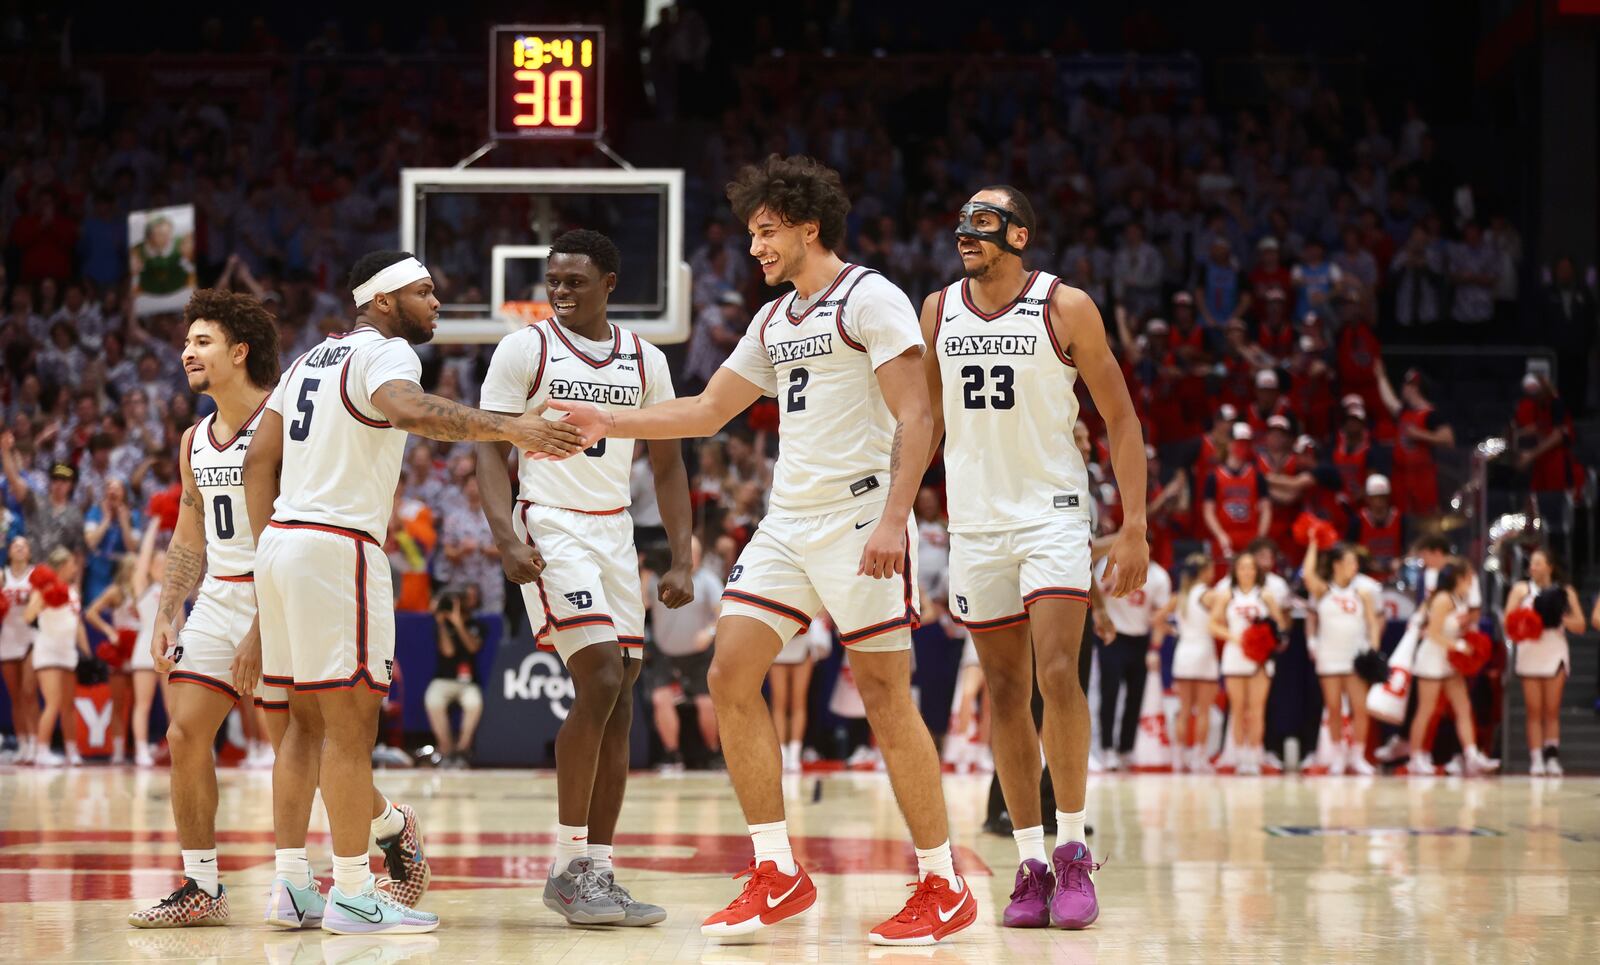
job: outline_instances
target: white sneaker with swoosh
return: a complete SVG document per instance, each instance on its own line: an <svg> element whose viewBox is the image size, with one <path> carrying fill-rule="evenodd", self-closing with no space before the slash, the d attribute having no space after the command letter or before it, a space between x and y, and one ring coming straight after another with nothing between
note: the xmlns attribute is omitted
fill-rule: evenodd
<svg viewBox="0 0 1600 965"><path fill-rule="evenodd" d="M376 933L407 934L431 932L439 926L438 916L408 908L376 889L376 881L369 876L364 890L354 895L347 895L336 886L330 890L322 922L322 929L337 934L372 934Z"/></svg>

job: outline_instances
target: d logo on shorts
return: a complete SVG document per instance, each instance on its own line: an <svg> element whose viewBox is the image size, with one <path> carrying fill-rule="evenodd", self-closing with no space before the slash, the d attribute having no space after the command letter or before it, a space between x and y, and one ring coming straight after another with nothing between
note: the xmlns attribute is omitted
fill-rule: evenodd
<svg viewBox="0 0 1600 965"><path fill-rule="evenodd" d="M578 591L564 594L565 598L574 608L582 610L590 608L593 604L593 598L591 593L587 591Z"/></svg>
<svg viewBox="0 0 1600 965"><path fill-rule="evenodd" d="M969 612L969 608L967 600L964 595L957 595L955 599L959 610L964 615Z"/></svg>
<svg viewBox="0 0 1600 965"><path fill-rule="evenodd" d="M733 583L738 581L742 575L743 568L741 564L736 564L729 569L728 582Z"/></svg>

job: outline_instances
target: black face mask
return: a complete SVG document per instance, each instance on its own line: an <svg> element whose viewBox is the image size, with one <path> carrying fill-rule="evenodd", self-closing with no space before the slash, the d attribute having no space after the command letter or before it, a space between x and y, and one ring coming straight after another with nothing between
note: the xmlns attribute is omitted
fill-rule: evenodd
<svg viewBox="0 0 1600 965"><path fill-rule="evenodd" d="M1007 239L1008 230L1013 224L1022 228L1031 228L1019 220L1014 213L1001 206L984 202L969 202L960 210L960 221L954 233L959 237L969 238L994 244L1003 251L1020 257L1023 253L1022 249L1012 246ZM972 219L978 212L987 212L996 215L1000 221L999 229L991 231L983 231L974 226Z"/></svg>

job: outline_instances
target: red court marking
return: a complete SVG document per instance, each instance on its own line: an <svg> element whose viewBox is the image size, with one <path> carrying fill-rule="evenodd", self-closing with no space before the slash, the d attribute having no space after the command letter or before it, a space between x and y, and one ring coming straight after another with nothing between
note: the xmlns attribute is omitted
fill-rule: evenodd
<svg viewBox="0 0 1600 965"><path fill-rule="evenodd" d="M170 872L175 887L179 872L175 831L150 832L73 830L51 831L0 831L0 848L16 850L0 854L0 902L116 900L150 896L151 879ZM515 847L517 853L466 855L429 855L434 890L542 887L555 837L553 833L515 832L468 833L443 831L427 834L429 845ZM751 859L747 835L655 834L619 834L615 843L622 855L619 862L626 869L695 874L741 872ZM815 837L794 839L796 856L813 874L901 873L913 878L916 864L908 841L870 838ZM225 873L271 865L271 831L224 831L217 834L218 843L254 846L258 854L220 853L218 866ZM968 877L993 873L975 852L959 846L954 849L957 864ZM106 850L39 854L28 846L75 843L108 845ZM687 853L675 856L631 856L631 848L683 848ZM311 836L325 842L327 835Z"/></svg>

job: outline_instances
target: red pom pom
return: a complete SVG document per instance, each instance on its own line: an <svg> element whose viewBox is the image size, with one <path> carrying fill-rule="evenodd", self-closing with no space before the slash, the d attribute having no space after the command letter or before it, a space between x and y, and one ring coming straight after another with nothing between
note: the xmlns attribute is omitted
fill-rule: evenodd
<svg viewBox="0 0 1600 965"><path fill-rule="evenodd" d="M116 644L119 656L118 663L123 665L131 658L138 639L138 631L130 628L123 628L118 631Z"/></svg>
<svg viewBox="0 0 1600 965"><path fill-rule="evenodd" d="M11 602L8 596L0 593L0 620L4 620L8 613L11 606Z"/></svg>
<svg viewBox="0 0 1600 965"><path fill-rule="evenodd" d="M114 667L120 665L121 661L119 659L116 645L111 640L104 640L95 647L95 656L105 663Z"/></svg>
<svg viewBox="0 0 1600 965"><path fill-rule="evenodd" d="M1518 608L1507 615L1505 623L1507 636L1513 643L1524 643L1536 640L1541 636L1544 628L1541 618L1530 608Z"/></svg>
<svg viewBox="0 0 1600 965"><path fill-rule="evenodd" d="M1311 530L1318 519L1307 511L1302 511L1293 524L1292 533L1295 543L1302 545L1308 545L1311 540Z"/></svg>
<svg viewBox="0 0 1600 965"><path fill-rule="evenodd" d="M1319 519L1312 529L1312 537L1315 541L1319 551L1331 548L1339 539L1339 535L1335 526L1328 521Z"/></svg>
<svg viewBox="0 0 1600 965"><path fill-rule="evenodd" d="M1267 621L1256 621L1241 634L1240 646L1246 658L1255 663L1262 663L1269 659L1277 646L1277 635L1271 623Z"/></svg>
<svg viewBox="0 0 1600 965"><path fill-rule="evenodd" d="M47 607L60 607L66 605L70 598L70 590L65 584L57 582L41 590L43 601Z"/></svg>
<svg viewBox="0 0 1600 965"><path fill-rule="evenodd" d="M1457 644L1450 649L1448 657L1453 668L1465 677L1471 677L1479 673L1488 662L1494 645L1488 635L1478 630L1464 632Z"/></svg>
<svg viewBox="0 0 1600 965"><path fill-rule="evenodd" d="M1338 541L1339 535L1337 529L1328 521L1312 514L1308 511L1304 511L1297 518L1293 527L1293 538L1298 545L1308 545L1314 542L1319 550L1325 550Z"/></svg>
<svg viewBox="0 0 1600 965"><path fill-rule="evenodd" d="M30 584L34 589L42 591L54 584L59 582L58 574L49 566L41 564L34 567L28 578Z"/></svg>

